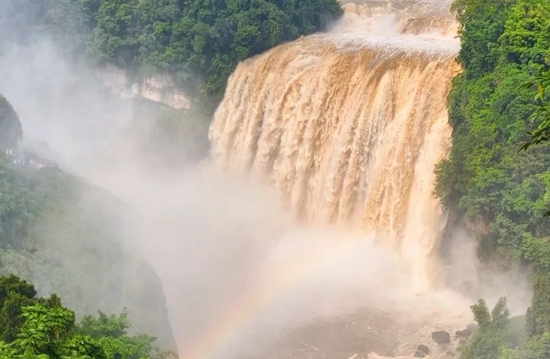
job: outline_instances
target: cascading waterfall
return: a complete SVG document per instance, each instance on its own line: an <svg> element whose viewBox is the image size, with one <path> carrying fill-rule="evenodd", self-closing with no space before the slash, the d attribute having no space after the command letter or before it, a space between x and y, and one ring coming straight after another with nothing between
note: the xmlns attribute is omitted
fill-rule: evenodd
<svg viewBox="0 0 550 359"><path fill-rule="evenodd" d="M301 221L336 224L371 235L395 250L410 268L417 291L424 291L437 283L436 254L446 218L434 194L435 166L447 154L451 132L447 117L446 101L452 78L458 69L455 59L460 44L452 37L453 25L446 5L422 1L406 7L404 1L382 2L358 4L344 4L346 15L330 32L301 38L241 63L231 77L223 100L216 113L210 132L213 159L220 169L247 173L279 190L285 207Z"/></svg>

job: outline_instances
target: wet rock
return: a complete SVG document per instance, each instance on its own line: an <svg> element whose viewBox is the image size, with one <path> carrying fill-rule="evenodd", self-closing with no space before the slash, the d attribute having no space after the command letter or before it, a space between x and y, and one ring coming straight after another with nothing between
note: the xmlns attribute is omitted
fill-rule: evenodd
<svg viewBox="0 0 550 359"><path fill-rule="evenodd" d="M467 328L466 329L457 331L455 334L455 337L460 339L461 338L467 338L471 336L472 332Z"/></svg>
<svg viewBox="0 0 550 359"><path fill-rule="evenodd" d="M414 357L421 358L427 357L429 354L429 348L425 345L419 345L416 350L414 354Z"/></svg>
<svg viewBox="0 0 550 359"><path fill-rule="evenodd" d="M440 345L450 343L450 335L448 332L442 331L435 331L437 332L433 332L431 336L434 341L438 344Z"/></svg>

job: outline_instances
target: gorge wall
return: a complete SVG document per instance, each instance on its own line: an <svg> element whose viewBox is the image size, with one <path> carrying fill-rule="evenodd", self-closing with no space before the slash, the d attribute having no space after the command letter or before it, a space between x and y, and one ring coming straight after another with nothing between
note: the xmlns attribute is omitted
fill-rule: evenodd
<svg viewBox="0 0 550 359"><path fill-rule="evenodd" d="M98 74L102 79L104 84L116 95L123 98L140 98L161 103L176 109L189 109L191 106L191 101L189 95L175 83L173 76L166 74L158 74L143 77L135 80L131 78L126 71L113 66L108 66L98 70Z"/></svg>

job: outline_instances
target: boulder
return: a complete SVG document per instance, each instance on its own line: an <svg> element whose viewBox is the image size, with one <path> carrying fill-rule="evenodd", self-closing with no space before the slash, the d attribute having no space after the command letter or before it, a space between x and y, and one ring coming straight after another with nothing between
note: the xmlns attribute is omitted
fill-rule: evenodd
<svg viewBox="0 0 550 359"><path fill-rule="evenodd" d="M431 336L434 341L439 345L450 343L451 340L450 335L448 332L442 331L435 331L437 332L433 332Z"/></svg>
<svg viewBox="0 0 550 359"><path fill-rule="evenodd" d="M471 336L472 332L471 333L470 329L466 328L467 329L457 331L455 334L455 337L460 339L461 338L467 338Z"/></svg>
<svg viewBox="0 0 550 359"><path fill-rule="evenodd" d="M416 350L414 354L414 357L421 358L427 357L429 354L429 348L425 345L419 345Z"/></svg>

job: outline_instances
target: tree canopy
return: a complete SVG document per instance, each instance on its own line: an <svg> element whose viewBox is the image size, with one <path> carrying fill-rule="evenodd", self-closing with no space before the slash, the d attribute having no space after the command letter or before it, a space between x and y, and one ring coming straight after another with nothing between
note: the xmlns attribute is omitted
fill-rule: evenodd
<svg viewBox="0 0 550 359"><path fill-rule="evenodd" d="M508 345L507 336L509 316L509 312L506 306L506 298L501 298L491 312L485 301L481 300L471 307L476 321L478 325L478 329L473 335L469 344L461 353L460 359L503 359L502 355L506 350Z"/></svg>
<svg viewBox="0 0 550 359"><path fill-rule="evenodd" d="M130 0L53 0L38 4L33 0L7 0L5 16L0 18L0 42L7 40L28 43L45 32L57 39L69 55L75 59L82 58L99 65L110 64L126 69L137 75L161 71L173 73L186 85L195 85L191 78L202 78L202 90L209 95L218 95L223 93L227 79L239 62L279 44L321 30L324 25L340 16L343 12L337 0Z"/></svg>
<svg viewBox="0 0 550 359"><path fill-rule="evenodd" d="M166 359L174 354L162 351L154 345L155 339L146 335L128 336L130 325L126 314L108 316L103 313L99 313L99 317L88 316L83 319L81 323L76 323L75 313L61 305L61 299L54 294L49 298L37 298L35 289L32 285L12 275L8 277L0 277L0 359L109 359L119 355L119 359Z"/></svg>
<svg viewBox="0 0 550 359"><path fill-rule="evenodd" d="M437 193L446 207L456 212L463 221L483 224L484 233L479 233L480 239L479 254L482 259L496 261L519 261L533 267L534 296L525 320L527 336L519 349L512 348L502 334L502 325L493 325L493 318L482 301L472 308L481 329L462 353L462 359L532 359L549 357L550 306L550 222L544 216L550 207L550 144L548 140L550 121L547 90L549 85L550 55L550 3L545 0L455 0L453 8L460 25L459 34L463 45L458 58L464 72L455 78L448 102L450 122L453 127L453 144L449 158L441 162L437 169ZM500 302L493 312L502 306Z"/></svg>
<svg viewBox="0 0 550 359"><path fill-rule="evenodd" d="M463 68L463 73L455 78L449 100L450 121L454 129L452 150L449 158L441 163L437 170L437 192L446 206L456 209L470 221L486 223L489 230L483 240L488 244L484 248L517 258L522 257L534 262L541 268L549 268L547 252L550 225L543 217L550 204L550 157L547 143L527 151L520 151L521 146L530 141L529 131L537 135L537 126L529 119L542 116L546 110L538 106L534 99L533 88L522 86L548 69L550 65L547 60L550 49L547 45L548 31L544 31L550 24L547 12L550 6L547 1L506 0L502 1L457 0L453 7L461 24L460 33L462 48L458 59Z"/></svg>

